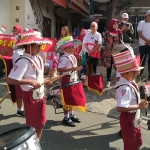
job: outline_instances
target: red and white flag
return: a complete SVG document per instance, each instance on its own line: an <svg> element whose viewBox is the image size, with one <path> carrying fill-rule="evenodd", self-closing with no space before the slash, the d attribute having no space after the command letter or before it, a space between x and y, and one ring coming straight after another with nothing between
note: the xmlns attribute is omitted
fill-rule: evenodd
<svg viewBox="0 0 150 150"><path fill-rule="evenodd" d="M2 24L1 31L2 29L4 33L7 29L4 25L3 25Z"/></svg>

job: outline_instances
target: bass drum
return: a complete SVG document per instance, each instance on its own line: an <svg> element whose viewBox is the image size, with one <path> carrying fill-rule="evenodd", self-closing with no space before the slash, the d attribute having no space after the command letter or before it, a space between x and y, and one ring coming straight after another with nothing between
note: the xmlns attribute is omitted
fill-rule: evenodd
<svg viewBox="0 0 150 150"><path fill-rule="evenodd" d="M35 132L35 129L29 126L24 126L26 127L17 128L4 133L0 135L0 150L42 150L40 146L39 141Z"/></svg>

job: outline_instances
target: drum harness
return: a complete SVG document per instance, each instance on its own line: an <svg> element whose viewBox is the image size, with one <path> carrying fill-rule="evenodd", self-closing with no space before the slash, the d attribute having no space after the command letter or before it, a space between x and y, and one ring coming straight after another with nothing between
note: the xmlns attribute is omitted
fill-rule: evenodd
<svg viewBox="0 0 150 150"><path fill-rule="evenodd" d="M43 63L42 59L38 56L39 61L40 59L41 66L41 70L37 67L36 63L30 58L23 55L21 55L20 58L19 58L14 62L17 63L17 61L23 58L28 60L32 65L33 66L36 68L37 81L41 83L45 82L44 81L44 78L42 78L44 69L43 64ZM33 95L32 95L34 100L37 100L44 97L44 85L42 84L40 88L33 90Z"/></svg>
<svg viewBox="0 0 150 150"><path fill-rule="evenodd" d="M77 71L71 71L71 75L67 75L70 77L70 82L77 81L79 80L77 73ZM65 57L69 60L67 61L70 61L73 67L74 65L73 61L69 56L63 55L59 58L60 61L60 58ZM59 62L59 61L58 60L58 62ZM69 74L69 73L68 72L68 74Z"/></svg>

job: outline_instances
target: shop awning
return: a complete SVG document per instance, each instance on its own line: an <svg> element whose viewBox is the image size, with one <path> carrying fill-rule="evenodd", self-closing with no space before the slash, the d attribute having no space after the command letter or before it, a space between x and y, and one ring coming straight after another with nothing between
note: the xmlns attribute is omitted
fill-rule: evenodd
<svg viewBox="0 0 150 150"><path fill-rule="evenodd" d="M65 0L51 0L64 8L68 7L67 6L67 4Z"/></svg>

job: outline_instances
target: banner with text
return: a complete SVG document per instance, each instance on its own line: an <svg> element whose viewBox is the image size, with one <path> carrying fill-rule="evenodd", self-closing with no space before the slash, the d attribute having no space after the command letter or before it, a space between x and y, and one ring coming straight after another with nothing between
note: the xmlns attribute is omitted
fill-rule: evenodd
<svg viewBox="0 0 150 150"><path fill-rule="evenodd" d="M13 49L12 48L16 41L15 40L15 36L12 35L0 34L0 54L3 55L8 56L12 56L13 52Z"/></svg>
<svg viewBox="0 0 150 150"><path fill-rule="evenodd" d="M57 39L53 38L48 38L51 42L53 44L45 44L41 46L41 51L44 52L54 52L55 50L56 45L57 41Z"/></svg>

